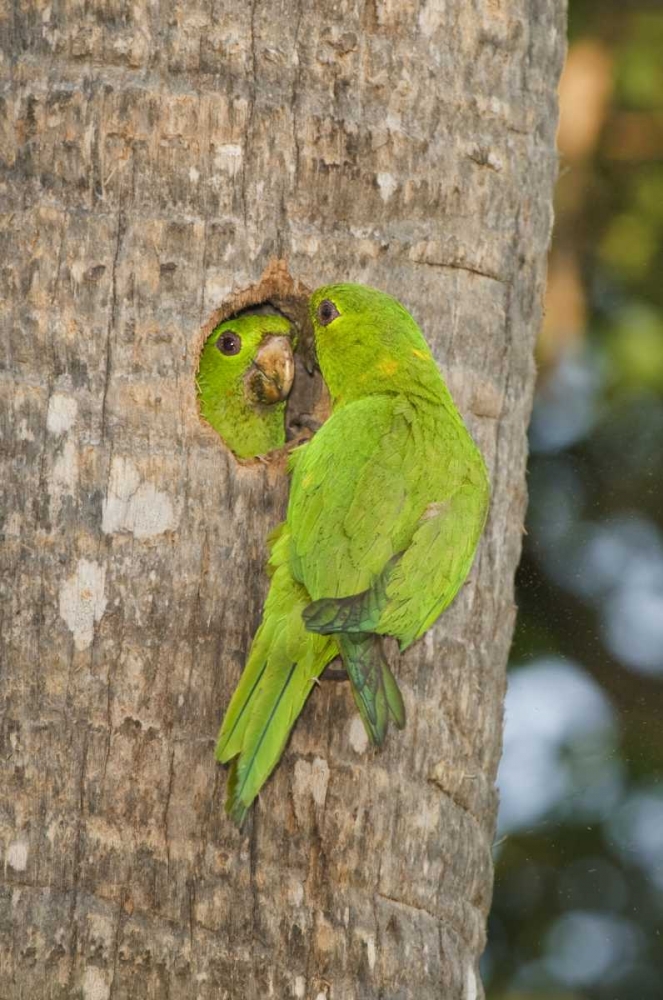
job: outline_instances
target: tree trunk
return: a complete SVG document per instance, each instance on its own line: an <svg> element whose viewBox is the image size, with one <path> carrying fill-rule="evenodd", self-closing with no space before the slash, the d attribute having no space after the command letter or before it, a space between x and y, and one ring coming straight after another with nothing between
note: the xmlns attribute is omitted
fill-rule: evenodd
<svg viewBox="0 0 663 1000"><path fill-rule="evenodd" d="M350 0L292 5L280 0L144 3L20 0L0 7L2 265L3 613L0 843L5 847L0 912L0 998L58 1000L310 998L316 1000L474 999L483 995L477 971L491 894L491 858L506 660L514 617L512 582L523 524L526 439L555 172L556 84L563 53L564 0ZM241 835L223 815L225 775L212 756L217 729L257 623L266 588L265 537L284 515L288 487L283 458L239 465L197 414L195 377L204 324L240 305L270 299L296 315L308 287L348 279L381 287L401 299L422 326L489 468L494 492L489 522L471 578L453 607L396 668L409 713L405 732L392 731L382 753L370 752L347 684L323 680L310 699L282 761Z"/></svg>

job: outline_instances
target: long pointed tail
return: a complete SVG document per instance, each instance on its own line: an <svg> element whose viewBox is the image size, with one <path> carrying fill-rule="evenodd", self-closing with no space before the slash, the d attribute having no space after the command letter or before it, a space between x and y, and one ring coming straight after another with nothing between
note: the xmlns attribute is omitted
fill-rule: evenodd
<svg viewBox="0 0 663 1000"><path fill-rule="evenodd" d="M384 656L379 637L373 634L354 633L337 635L338 642L344 664L350 679L354 698L370 741L377 746L381 746L385 738L390 716L399 730L405 726L405 708L400 690Z"/></svg>
<svg viewBox="0 0 663 1000"><path fill-rule="evenodd" d="M317 677L338 651L333 639L307 632L301 617L302 610L310 600L305 590L293 580L286 566L281 566L275 573L265 606L262 623L254 639L244 671L225 715L216 747L217 760L226 762L234 758L228 779L226 810L238 824L242 823L251 804L279 760L296 719L300 713Z"/></svg>

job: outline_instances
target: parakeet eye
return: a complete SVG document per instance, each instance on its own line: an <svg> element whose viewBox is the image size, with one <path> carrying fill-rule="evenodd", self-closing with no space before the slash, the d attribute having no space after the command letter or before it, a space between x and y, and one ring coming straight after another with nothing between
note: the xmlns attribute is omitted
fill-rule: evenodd
<svg viewBox="0 0 663 1000"><path fill-rule="evenodd" d="M238 354L241 349L241 338L235 333L231 331L225 331L216 342L216 346L222 354L229 356Z"/></svg>
<svg viewBox="0 0 663 1000"><path fill-rule="evenodd" d="M318 307L317 313L319 323L324 326L328 325L336 318L340 315L334 303L330 300L324 299Z"/></svg>

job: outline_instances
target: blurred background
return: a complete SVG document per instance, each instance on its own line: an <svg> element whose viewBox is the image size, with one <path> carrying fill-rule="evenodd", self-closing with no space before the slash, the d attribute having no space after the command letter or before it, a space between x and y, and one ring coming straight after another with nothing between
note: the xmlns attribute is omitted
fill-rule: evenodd
<svg viewBox="0 0 663 1000"><path fill-rule="evenodd" d="M499 776L501 803L497 844L495 896L483 969L488 1000L660 1000L663 996L663 448L663 0L570 0L569 58L561 85L560 164L545 320L538 347L539 382L530 435L528 532L517 578L518 624L511 658L503 759Z"/></svg>

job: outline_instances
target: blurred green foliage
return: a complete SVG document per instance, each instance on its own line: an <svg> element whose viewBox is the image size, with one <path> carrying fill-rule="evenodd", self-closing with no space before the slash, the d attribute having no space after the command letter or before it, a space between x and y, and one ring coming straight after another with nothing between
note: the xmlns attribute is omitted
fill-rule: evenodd
<svg viewBox="0 0 663 1000"><path fill-rule="evenodd" d="M517 578L518 619L512 655L503 767L501 829L496 847L496 884L483 972L488 1000L659 1000L663 995L663 446L663 4L649 0L570 0L570 45L590 41L603 47L612 65L612 92L592 152L576 163L561 158L551 269L557 252L565 251L577 268L584 297L580 332L572 336L550 316L531 431L530 505L523 556ZM586 720L569 725L576 690L587 698ZM556 336L560 350L549 349Z"/></svg>
<svg viewBox="0 0 663 1000"><path fill-rule="evenodd" d="M615 46L616 63L615 76L617 103L626 109L643 110L661 108L663 91L663 16L658 5L644 3L642 11L637 9L637 4L632 5L630 11L627 4L619 4L616 9L628 18L627 34ZM584 5L593 7L594 17L588 20L588 30L600 35L600 18L601 4L588 4L586 0ZM582 6L581 2L572 1L573 6ZM616 18L619 24L619 13Z"/></svg>

